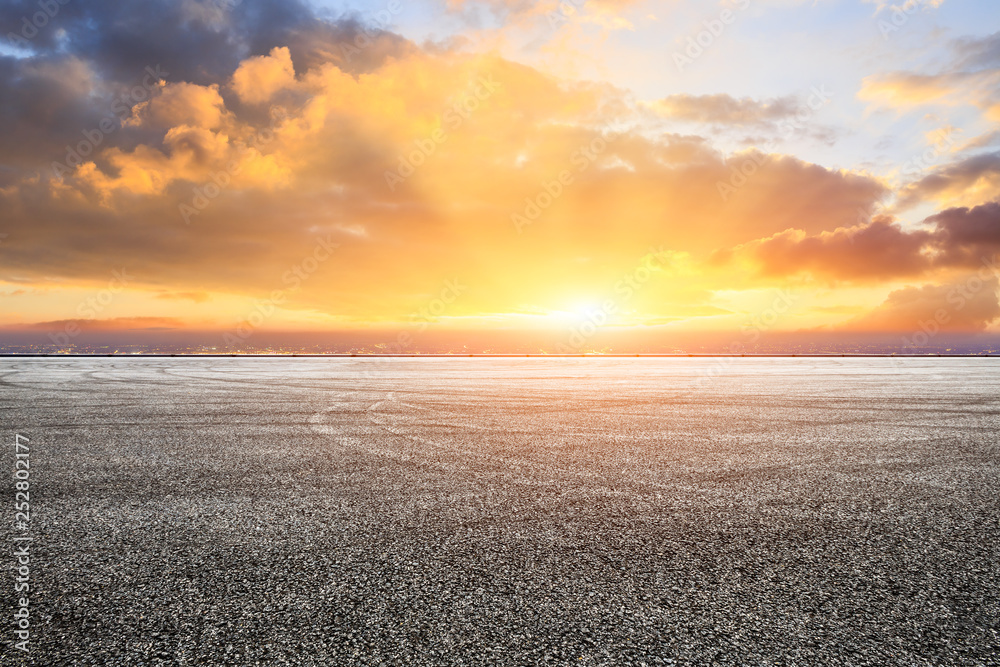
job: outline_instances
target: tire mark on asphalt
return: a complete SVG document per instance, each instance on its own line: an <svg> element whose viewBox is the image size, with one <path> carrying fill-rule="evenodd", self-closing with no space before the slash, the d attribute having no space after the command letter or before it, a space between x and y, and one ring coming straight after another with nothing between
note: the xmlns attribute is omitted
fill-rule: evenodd
<svg viewBox="0 0 1000 667"><path fill-rule="evenodd" d="M342 427L323 424L323 416L348 406L356 408L350 413L359 413L356 402L342 401L315 414L309 421L314 432L337 436L339 443L375 456L389 458L404 462L412 462L419 459L421 463L451 473L460 470L474 473L483 471L471 465L471 461L487 462L495 465L494 472L524 486L548 486L556 479L574 478L594 484L587 491L607 495L620 495L623 491L602 473L522 456L496 454L445 443L418 435L410 431L400 430L398 422L393 424L379 417L391 420L392 416L378 411L389 403L410 408L433 410L396 400L394 393L389 393L383 398L376 401L363 410L368 422L383 433L433 448L434 453L452 455L454 460L446 462L427 451L416 450L406 453L390 448L362 444L362 438L343 435ZM649 479L641 480L634 476L635 471L631 471L628 486L655 489L675 488L670 485L659 484ZM510 433L510 429L447 424L457 429L474 430L483 433ZM530 476L517 472L517 468L531 470ZM463 458L470 463L462 463Z"/></svg>

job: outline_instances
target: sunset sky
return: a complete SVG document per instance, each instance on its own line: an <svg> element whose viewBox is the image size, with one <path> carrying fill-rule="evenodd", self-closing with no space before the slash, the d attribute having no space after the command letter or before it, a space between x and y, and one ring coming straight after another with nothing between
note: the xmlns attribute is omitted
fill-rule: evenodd
<svg viewBox="0 0 1000 667"><path fill-rule="evenodd" d="M914 332L932 320L941 331L1000 331L995 255L1000 249L1000 4L993 0L750 0L404 1L301 3L294 0L23 0L0 8L0 307L0 328L60 332L74 320L83 328L234 331L382 329L571 330L588 320L601 327L658 327L665 331L729 331Z"/></svg>

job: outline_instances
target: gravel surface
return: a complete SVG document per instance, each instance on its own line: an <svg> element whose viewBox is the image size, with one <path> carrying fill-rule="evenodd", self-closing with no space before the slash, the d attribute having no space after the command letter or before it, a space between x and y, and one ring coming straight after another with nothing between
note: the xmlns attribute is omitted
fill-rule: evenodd
<svg viewBox="0 0 1000 667"><path fill-rule="evenodd" d="M6 470L14 470L14 432L31 438L31 642L27 661L12 647L14 558L5 556L3 664L82 665L224 664L243 665L651 665L707 664L1000 665L1000 453L1000 361L993 359L142 359L0 359L0 397ZM4 486L7 535L13 533L13 481Z"/></svg>

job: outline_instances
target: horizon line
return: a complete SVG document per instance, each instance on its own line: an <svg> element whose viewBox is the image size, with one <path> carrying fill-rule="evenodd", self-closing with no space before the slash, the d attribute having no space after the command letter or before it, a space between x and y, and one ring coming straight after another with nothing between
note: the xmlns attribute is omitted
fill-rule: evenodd
<svg viewBox="0 0 1000 667"><path fill-rule="evenodd" d="M438 353L386 354L352 353L151 353L0 353L0 358L47 358L150 357L231 358L235 357L252 358L537 358L864 358L995 357L999 354L986 352L966 353L929 353L765 353L743 354L707 353L577 353L571 354L519 353Z"/></svg>

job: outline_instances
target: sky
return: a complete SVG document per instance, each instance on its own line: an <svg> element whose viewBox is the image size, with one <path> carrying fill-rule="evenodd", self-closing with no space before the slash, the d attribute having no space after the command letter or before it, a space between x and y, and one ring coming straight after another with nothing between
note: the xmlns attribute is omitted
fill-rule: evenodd
<svg viewBox="0 0 1000 667"><path fill-rule="evenodd" d="M431 331L554 331L578 348L593 331L691 332L879 333L1000 332L997 255L1000 244L1000 4L992 0L660 0L415 0L407 1L187 0L122 3L105 0L16 0L0 5L0 332L47 332L69 342L78 330L216 332L232 344L267 331Z"/></svg>

